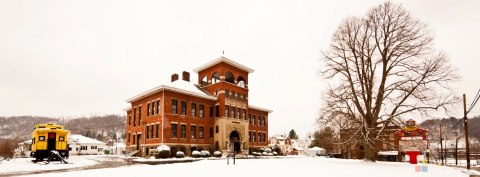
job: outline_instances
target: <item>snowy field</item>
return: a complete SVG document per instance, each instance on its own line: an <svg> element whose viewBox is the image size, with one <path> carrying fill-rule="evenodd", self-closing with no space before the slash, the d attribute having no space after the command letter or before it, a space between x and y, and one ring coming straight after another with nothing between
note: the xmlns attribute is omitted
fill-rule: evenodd
<svg viewBox="0 0 480 177"><path fill-rule="evenodd" d="M35 158L20 158L14 159L0 163L0 175L16 172L38 171L51 170L69 169L82 167L95 165L98 162L94 162L95 156L72 156L67 160L70 164L63 164L57 161L46 164L42 162L36 163L30 162Z"/></svg>
<svg viewBox="0 0 480 177"><path fill-rule="evenodd" d="M259 176L283 176L294 177L298 176L307 177L311 176L316 177L322 176L329 177L409 177L413 176L426 177L468 177L467 171L459 168L445 167L433 165L427 165L427 172L417 172L415 167L421 165L412 165L404 163L380 162L372 163L359 160L348 160L313 157L305 157L301 158L265 159L236 159L236 165L232 165L232 160L228 166L225 159L217 160L203 160L195 162L158 165L150 165L142 164L112 168L108 168L89 170L74 171L55 173L36 174L31 176L60 177L73 176L81 177L94 176L156 176L160 175L189 176L230 177ZM55 168L60 165L45 166L37 165L44 168ZM0 164L3 170L5 164Z"/></svg>

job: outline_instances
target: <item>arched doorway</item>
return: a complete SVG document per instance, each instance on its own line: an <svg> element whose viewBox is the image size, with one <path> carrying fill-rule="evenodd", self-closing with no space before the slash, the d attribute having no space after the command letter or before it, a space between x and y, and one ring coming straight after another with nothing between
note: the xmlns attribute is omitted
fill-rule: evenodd
<svg viewBox="0 0 480 177"><path fill-rule="evenodd" d="M230 135L230 142L233 147L233 151L238 154L240 151L240 136L238 132L236 131L232 131Z"/></svg>

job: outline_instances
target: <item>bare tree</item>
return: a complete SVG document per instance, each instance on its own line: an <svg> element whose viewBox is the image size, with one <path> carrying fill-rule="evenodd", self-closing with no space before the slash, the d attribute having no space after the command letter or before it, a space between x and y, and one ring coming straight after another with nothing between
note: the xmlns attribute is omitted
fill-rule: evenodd
<svg viewBox="0 0 480 177"><path fill-rule="evenodd" d="M321 71L324 78L331 83L324 95L325 104L318 120L322 123L339 122L358 129L357 133L361 136L365 150L365 160L376 161L376 144L385 127L401 116L407 114L417 114L423 116L428 116L430 111L444 109L458 100L450 94L449 83L458 79L444 54L436 52L431 48L433 37L425 24L413 18L401 5L397 5L390 2L385 3L373 8L363 17L349 17L342 22L333 36L329 50L323 52L325 66Z"/></svg>

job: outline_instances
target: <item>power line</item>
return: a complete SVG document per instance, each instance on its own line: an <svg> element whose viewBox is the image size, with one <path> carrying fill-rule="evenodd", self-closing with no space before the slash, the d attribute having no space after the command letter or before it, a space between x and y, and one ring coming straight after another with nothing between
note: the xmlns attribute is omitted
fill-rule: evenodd
<svg viewBox="0 0 480 177"><path fill-rule="evenodd" d="M468 111L467 110L467 114L472 110L478 101L480 97L480 89L479 89L476 95L473 100L471 105Z"/></svg>

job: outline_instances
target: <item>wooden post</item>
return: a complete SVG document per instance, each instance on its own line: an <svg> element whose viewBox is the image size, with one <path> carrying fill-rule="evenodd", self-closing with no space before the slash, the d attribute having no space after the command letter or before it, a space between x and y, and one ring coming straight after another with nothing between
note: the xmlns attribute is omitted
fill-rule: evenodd
<svg viewBox="0 0 480 177"><path fill-rule="evenodd" d="M466 96L467 95L463 94L464 113L464 126L465 132L466 150L466 155L467 165L467 169L470 169L470 158L469 141L469 136L467 116L466 100Z"/></svg>

